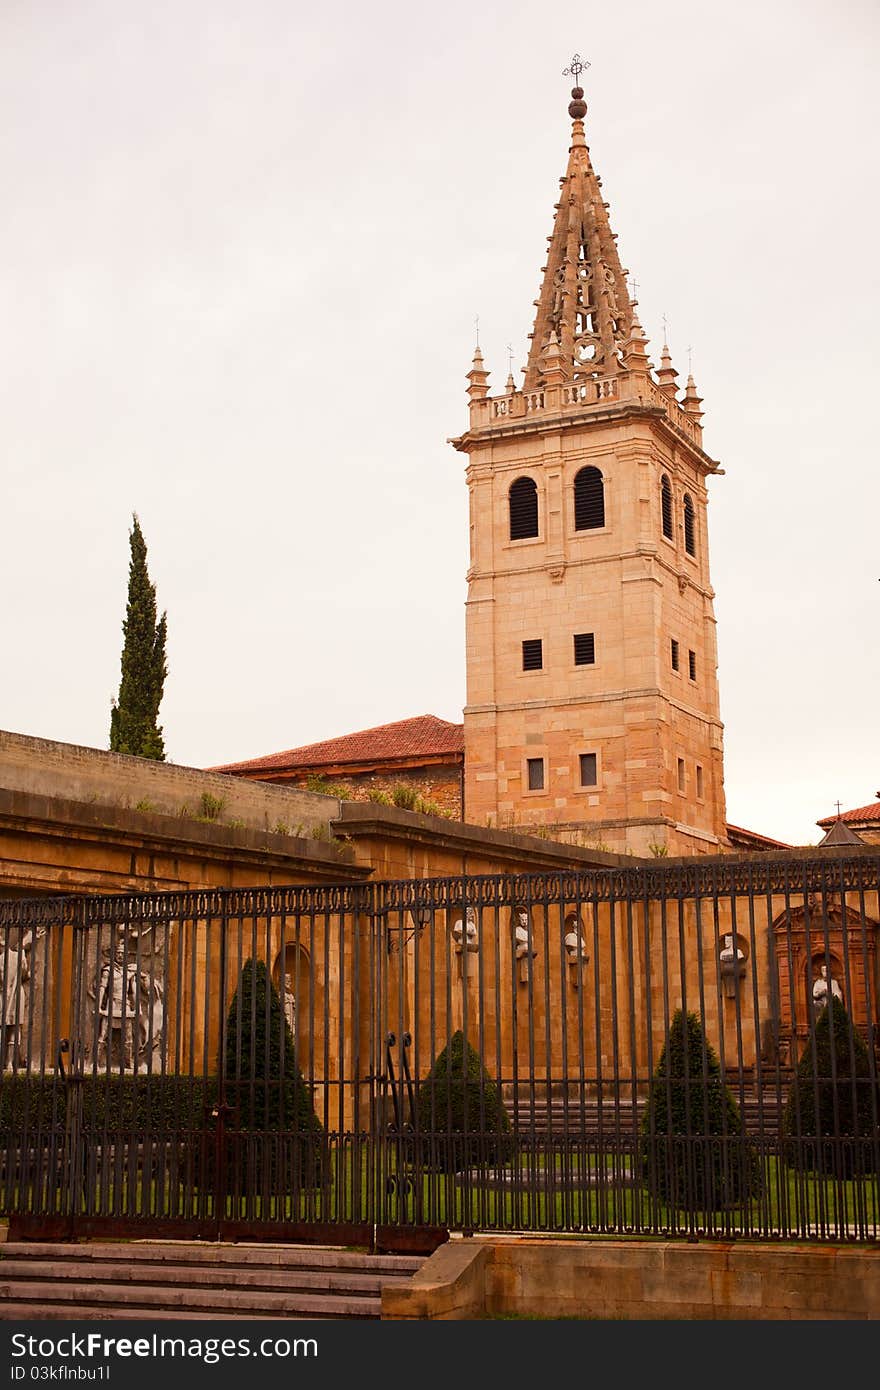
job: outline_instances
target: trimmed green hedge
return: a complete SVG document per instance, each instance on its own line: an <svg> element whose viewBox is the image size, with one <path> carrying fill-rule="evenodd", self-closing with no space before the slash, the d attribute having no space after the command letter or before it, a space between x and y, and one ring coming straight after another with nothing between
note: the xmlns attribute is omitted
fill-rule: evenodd
<svg viewBox="0 0 880 1390"><path fill-rule="evenodd" d="M640 1151L642 1175L652 1195L678 1209L690 1211L713 1211L728 1208L761 1193L761 1169L755 1144L744 1136L739 1108L723 1080L718 1056L707 1040L699 1016L678 1010L671 1020L669 1032L653 1078L646 1111L642 1121Z"/></svg>
<svg viewBox="0 0 880 1390"><path fill-rule="evenodd" d="M202 1128L214 1102L217 1088L216 1078L193 1078L177 1075L155 1076L104 1076L99 1074L84 1077L72 1087L59 1079L17 1076L3 1078L0 1082L0 1136L65 1125L68 1105L75 1089L81 1098L81 1124L86 1135L97 1138L106 1131L111 1136L169 1131L173 1133Z"/></svg>
<svg viewBox="0 0 880 1390"><path fill-rule="evenodd" d="M417 1099L418 1151L422 1162L429 1167L452 1172L475 1166L495 1164L509 1160L514 1151L514 1139L509 1118L497 1087L485 1069L478 1054L459 1030L452 1037L420 1084Z"/></svg>
<svg viewBox="0 0 880 1390"><path fill-rule="evenodd" d="M784 1117L786 1162L802 1171L820 1171L846 1179L878 1168L878 1145L877 1124L880 1113L880 1088L871 1078L871 1061L865 1042L855 1028L843 1003L833 996L816 1020L812 1039L808 1041L797 1066Z"/></svg>

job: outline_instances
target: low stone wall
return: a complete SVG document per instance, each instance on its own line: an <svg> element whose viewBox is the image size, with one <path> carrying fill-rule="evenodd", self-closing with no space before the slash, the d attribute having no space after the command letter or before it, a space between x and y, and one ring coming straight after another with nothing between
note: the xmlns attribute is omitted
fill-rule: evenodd
<svg viewBox="0 0 880 1390"><path fill-rule="evenodd" d="M382 1317L390 1319L474 1319L512 1314L529 1317L593 1319L790 1320L880 1318L880 1253L875 1247L770 1245L747 1242L625 1241L578 1239L486 1239L452 1240L429 1258L408 1285L382 1289Z"/></svg>
<svg viewBox="0 0 880 1390"><path fill-rule="evenodd" d="M316 825L326 826L339 815L339 800L282 785L270 784L90 748L0 731L0 787L6 790L136 811L217 821L240 828L294 835L308 834Z"/></svg>

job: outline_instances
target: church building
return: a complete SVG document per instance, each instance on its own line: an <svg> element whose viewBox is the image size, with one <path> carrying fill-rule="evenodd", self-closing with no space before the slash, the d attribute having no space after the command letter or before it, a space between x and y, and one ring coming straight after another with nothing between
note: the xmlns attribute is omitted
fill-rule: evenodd
<svg viewBox="0 0 880 1390"><path fill-rule="evenodd" d="M707 514L707 480L722 469L703 449L701 400L690 375L682 393L666 344L655 373L585 137L583 89L576 85L568 108L572 123L567 169L560 184L523 385L510 376L502 393L492 393L479 346L468 375L469 424L453 443L466 457L470 534L466 631L467 698L463 724L463 792L457 811L471 824L538 829L641 855L714 853L728 847ZM318 745L215 769L246 777L299 780L322 773ZM383 771L375 729L368 742L370 782ZM411 782L419 767L416 749L405 774ZM343 770L337 746L331 759L334 778ZM393 752L399 766L407 751L398 742Z"/></svg>

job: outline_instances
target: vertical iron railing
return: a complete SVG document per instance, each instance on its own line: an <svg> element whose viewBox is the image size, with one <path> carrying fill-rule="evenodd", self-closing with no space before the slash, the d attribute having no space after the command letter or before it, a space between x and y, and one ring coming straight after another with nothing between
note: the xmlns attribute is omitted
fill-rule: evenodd
<svg viewBox="0 0 880 1390"><path fill-rule="evenodd" d="M872 1241L880 1228L880 852L653 863L618 869L0 903L0 1210L40 1228L217 1234L224 1229L280 1238L401 1239L425 1229L710 1235Z"/></svg>

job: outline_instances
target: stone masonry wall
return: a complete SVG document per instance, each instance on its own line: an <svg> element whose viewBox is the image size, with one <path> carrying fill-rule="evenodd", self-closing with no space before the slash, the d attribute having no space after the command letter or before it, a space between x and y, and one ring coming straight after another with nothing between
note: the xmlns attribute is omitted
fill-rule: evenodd
<svg viewBox="0 0 880 1390"><path fill-rule="evenodd" d="M327 826L339 813L339 800L285 785L254 782L221 774L79 746L0 731L0 788L117 808L212 820L248 829L306 834L317 825Z"/></svg>

